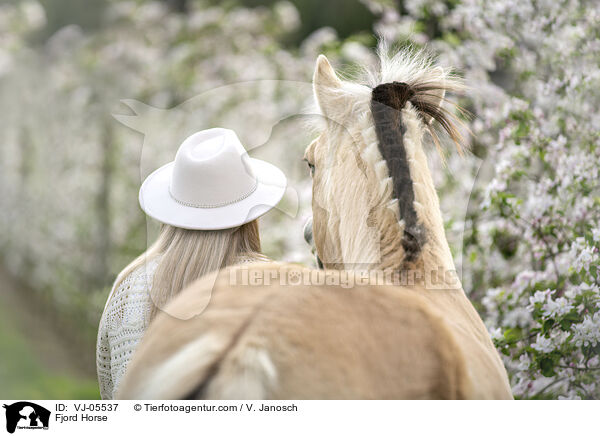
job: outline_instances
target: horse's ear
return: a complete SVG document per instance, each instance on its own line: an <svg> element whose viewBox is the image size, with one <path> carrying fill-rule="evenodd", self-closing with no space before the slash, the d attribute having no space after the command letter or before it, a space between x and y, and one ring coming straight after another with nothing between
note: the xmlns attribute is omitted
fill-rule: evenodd
<svg viewBox="0 0 600 436"><path fill-rule="evenodd" d="M325 55L320 54L317 59L315 70L313 77L313 83L315 87L333 88L337 88L341 87L342 83L335 73L333 68Z"/></svg>
<svg viewBox="0 0 600 436"><path fill-rule="evenodd" d="M438 87L428 92L431 96L431 101L438 109L442 106L444 99L446 91L444 85L445 72L442 67L438 66L432 69L433 82L437 84L442 84ZM430 116L425 116L425 121L429 124L433 123L434 118Z"/></svg>
<svg viewBox="0 0 600 436"><path fill-rule="evenodd" d="M343 107L344 101L343 85L341 80L337 76L332 66L324 55L319 55L316 64L315 71L313 77L313 88L316 100L323 115L329 118L334 117L336 108L339 110Z"/></svg>

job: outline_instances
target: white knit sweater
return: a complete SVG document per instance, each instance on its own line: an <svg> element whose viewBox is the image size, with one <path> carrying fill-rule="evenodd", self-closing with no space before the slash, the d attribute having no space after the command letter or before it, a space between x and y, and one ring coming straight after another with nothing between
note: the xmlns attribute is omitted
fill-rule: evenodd
<svg viewBox="0 0 600 436"><path fill-rule="evenodd" d="M113 399L121 380L125 373L127 366L149 323L149 317L152 305L150 294L155 269L160 261L160 256L142 265L126 276L117 289L113 289L102 314L97 339L96 361L100 392L102 399ZM269 261L265 256L261 259L245 257L240 257L236 263L254 262L258 260Z"/></svg>
<svg viewBox="0 0 600 436"><path fill-rule="evenodd" d="M116 289L113 289L102 315L98 331L96 359L100 392L102 399L113 399L120 381L125 373L126 368L148 325L151 306L150 292L154 272L160 259L156 258L145 264L141 265L127 276Z"/></svg>

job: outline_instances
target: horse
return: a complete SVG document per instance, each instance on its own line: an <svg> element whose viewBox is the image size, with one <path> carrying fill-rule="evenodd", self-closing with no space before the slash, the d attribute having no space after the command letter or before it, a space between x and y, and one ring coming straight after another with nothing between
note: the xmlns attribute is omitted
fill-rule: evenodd
<svg viewBox="0 0 600 436"><path fill-rule="evenodd" d="M392 55L384 49L379 51L380 69L366 72L364 82L341 79L323 54L317 59L313 80L315 103L324 121L319 122L320 135L304 152L313 178L313 236L323 271L280 262L229 267L213 277L200 279L182 292L150 326L132 360L117 395L126 399L512 399L507 373L486 328L461 286L445 234L439 201L427 162L423 138L427 131L439 147L439 126L460 148L462 141L457 119L443 106L446 92L461 90L462 82L448 70L436 66L424 53L404 50Z"/></svg>

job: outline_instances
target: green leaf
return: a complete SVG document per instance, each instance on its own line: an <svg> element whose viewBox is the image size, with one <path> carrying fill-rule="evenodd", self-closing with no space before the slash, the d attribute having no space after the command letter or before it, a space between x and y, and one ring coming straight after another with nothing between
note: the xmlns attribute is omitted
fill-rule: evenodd
<svg viewBox="0 0 600 436"><path fill-rule="evenodd" d="M571 321L564 319L560 322L561 329L564 331L569 331L571 327L572 323Z"/></svg>
<svg viewBox="0 0 600 436"><path fill-rule="evenodd" d="M551 377L555 375L557 375L556 374L554 370L554 363L552 359L551 358L543 357L538 362L538 364L542 374L546 377Z"/></svg>
<svg viewBox="0 0 600 436"><path fill-rule="evenodd" d="M522 332L521 328L517 327L513 328L510 328L504 331L503 335L506 341L511 342L515 342L522 338Z"/></svg>
<svg viewBox="0 0 600 436"><path fill-rule="evenodd" d="M548 319L543 323L542 328L542 332L545 333L549 331L553 326L555 323L556 322L552 319Z"/></svg>
<svg viewBox="0 0 600 436"><path fill-rule="evenodd" d="M577 312L576 310L572 310L564 316L564 319L567 320L575 322L579 321L581 317L580 316Z"/></svg>

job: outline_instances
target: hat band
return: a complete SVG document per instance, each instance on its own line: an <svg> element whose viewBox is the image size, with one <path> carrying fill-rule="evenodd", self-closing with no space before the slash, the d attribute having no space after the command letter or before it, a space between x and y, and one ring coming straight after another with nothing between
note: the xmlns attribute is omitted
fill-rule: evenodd
<svg viewBox="0 0 600 436"><path fill-rule="evenodd" d="M258 186L258 181L255 181L254 186L248 192L244 194L240 197L236 199L225 202L212 204L198 204L181 201L174 196L171 191L171 187L169 185L169 193L172 198L178 203L188 207L201 208L215 208L222 207L233 204L239 202L243 200L255 192Z"/></svg>

